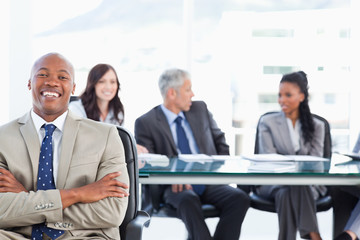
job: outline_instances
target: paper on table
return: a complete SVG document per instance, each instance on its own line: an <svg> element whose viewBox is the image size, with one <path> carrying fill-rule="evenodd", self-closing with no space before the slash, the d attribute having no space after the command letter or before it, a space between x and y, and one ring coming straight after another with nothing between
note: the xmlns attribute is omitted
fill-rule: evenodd
<svg viewBox="0 0 360 240"><path fill-rule="evenodd" d="M211 156L203 154L179 154L178 157L178 159L186 162L198 162L202 163L207 162L212 162L213 160Z"/></svg>
<svg viewBox="0 0 360 240"><path fill-rule="evenodd" d="M215 160L235 160L239 161L237 160L241 160L244 159L240 156L226 155L211 155L212 159Z"/></svg>
<svg viewBox="0 0 360 240"><path fill-rule="evenodd" d="M305 155L290 155L272 154L255 154L251 155L244 155L243 157L246 159L254 161L270 161L274 162L291 161L329 161L329 159L315 156Z"/></svg>
<svg viewBox="0 0 360 240"><path fill-rule="evenodd" d="M278 173L289 172L293 172L296 170L296 166L295 162L284 162L286 161L280 162L263 162L253 161L248 168L248 172L261 172Z"/></svg>
<svg viewBox="0 0 360 240"><path fill-rule="evenodd" d="M153 166L158 166L165 167L169 165L169 158L165 155L156 154L150 153L142 153L138 155L138 160L147 162L149 164Z"/></svg>
<svg viewBox="0 0 360 240"><path fill-rule="evenodd" d="M338 153L344 155L351 158L352 160L356 160L356 161L360 160L360 153L352 152L348 153Z"/></svg>
<svg viewBox="0 0 360 240"><path fill-rule="evenodd" d="M277 154L273 153L275 154L259 154L243 155L243 158L254 161L272 161L276 162L283 161L294 161L293 159L286 156L286 155Z"/></svg>
<svg viewBox="0 0 360 240"><path fill-rule="evenodd" d="M288 157L294 160L295 161L330 161L329 159L321 157L306 155L285 155Z"/></svg>

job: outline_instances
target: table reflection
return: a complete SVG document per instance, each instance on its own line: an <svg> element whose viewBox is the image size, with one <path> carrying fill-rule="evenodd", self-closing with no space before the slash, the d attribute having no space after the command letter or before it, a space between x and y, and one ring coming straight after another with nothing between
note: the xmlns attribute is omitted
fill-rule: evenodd
<svg viewBox="0 0 360 240"><path fill-rule="evenodd" d="M171 173L187 173L191 174L222 173L238 174L245 173L285 173L289 174L293 173L300 174L322 173L326 174L337 173L360 173L360 161L351 161L347 158L343 158L337 155L330 161L273 161L269 162L265 161L252 161L239 156L209 156L205 158L201 155L198 160L194 155L190 158L180 157L174 157L168 158L162 155L154 154L150 156L143 156L139 155L139 159L142 163L142 167L139 169L140 173L156 172Z"/></svg>

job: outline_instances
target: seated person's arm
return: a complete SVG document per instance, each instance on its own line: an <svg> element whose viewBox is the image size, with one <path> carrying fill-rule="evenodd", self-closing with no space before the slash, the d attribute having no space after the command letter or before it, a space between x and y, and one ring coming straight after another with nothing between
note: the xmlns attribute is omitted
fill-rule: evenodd
<svg viewBox="0 0 360 240"><path fill-rule="evenodd" d="M121 176L121 172L113 172L115 173L110 173L101 179L91 184L86 185L82 187L66 190L60 190L61 199L62 203L64 209L74 204L79 203L93 203L108 197L116 197L120 198L128 196L128 192L123 189L127 189L129 187L115 178Z"/></svg>
<svg viewBox="0 0 360 240"><path fill-rule="evenodd" d="M129 187L127 185L115 179L122 174L119 172L108 174L104 177L98 181L84 186L83 187L66 190L60 190L61 200L64 209L76 203L89 203L96 202L107 197L123 197L128 196L128 192L123 189L127 189ZM15 177L6 169L0 168L0 192L4 193L8 192L17 193L24 192L28 192L21 183L17 181Z"/></svg>
<svg viewBox="0 0 360 240"><path fill-rule="evenodd" d="M151 137L147 130L147 126L140 120L142 119L137 119L135 123L135 138L138 145L140 145L145 148L147 152L154 153L155 153L155 150L152 138Z"/></svg>
<svg viewBox="0 0 360 240"><path fill-rule="evenodd" d="M54 227L55 222L64 222L71 223L74 229L91 229L115 227L120 225L126 213L127 203L128 199L123 197L128 196L126 189L129 183L125 160L124 159L124 151L119 137L115 127L109 133L108 142L98 169L96 182L81 187L64 190L53 189L51 190L29 191L8 171L2 168L0 176L0 200L3 204L0 207L0 228L7 228L21 226L26 226L47 221L49 227ZM39 210L34 206L47 204L49 206ZM83 221L89 217L91 215L91 221ZM0 166L4 168L7 167L1 162ZM13 206L22 206L21 208Z"/></svg>
<svg viewBox="0 0 360 240"><path fill-rule="evenodd" d="M265 122L261 121L263 120L261 119L259 124L258 139L259 149L259 153L265 154L272 153L277 153L277 151L273 141L272 134L270 129Z"/></svg>
<svg viewBox="0 0 360 240"><path fill-rule="evenodd" d="M117 131L116 127L112 127L107 139L106 147L101 157L100 165L96 174L96 182L71 190L76 190L66 193L65 191L61 191L60 193L64 210L63 211L63 222L73 222L75 227L77 224L81 228L102 228L115 227L120 225L125 215L127 207L128 199L123 197L112 197L112 195L121 196L128 196L122 186L129 184L129 179L124 156L125 156L123 147ZM95 193L95 196L87 196L82 198L89 193ZM83 221L89 218L90 215L93 221ZM80 198L82 201L72 205L69 205L79 200ZM74 191L75 195L79 194L79 196L74 197ZM117 175L120 171L121 175Z"/></svg>
<svg viewBox="0 0 360 240"><path fill-rule="evenodd" d="M225 135L225 133L221 131L216 122L213 118L213 115L208 110L209 121L212 135L217 152L218 155L229 155L229 146L226 142Z"/></svg>

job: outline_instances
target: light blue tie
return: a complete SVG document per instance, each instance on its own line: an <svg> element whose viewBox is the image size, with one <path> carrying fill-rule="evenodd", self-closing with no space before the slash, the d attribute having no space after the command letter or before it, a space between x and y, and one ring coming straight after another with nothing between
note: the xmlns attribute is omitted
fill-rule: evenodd
<svg viewBox="0 0 360 240"><path fill-rule="evenodd" d="M42 142L40 153L38 175L37 186L37 190L55 189L55 184L53 174L53 152L52 139L52 135L56 128L56 126L52 124L45 124L41 127L45 128L45 136ZM33 225L32 234L32 240L43 240L43 232L52 239L55 239L64 234L64 231L55 229L49 228L44 223Z"/></svg>
<svg viewBox="0 0 360 240"><path fill-rule="evenodd" d="M183 154L191 154L191 149L190 151L189 143L184 130L181 124L183 119L181 118L183 117L178 116L175 120L176 125L177 141L178 147L182 155ZM205 185L192 185L193 189L198 195L202 195L205 189Z"/></svg>

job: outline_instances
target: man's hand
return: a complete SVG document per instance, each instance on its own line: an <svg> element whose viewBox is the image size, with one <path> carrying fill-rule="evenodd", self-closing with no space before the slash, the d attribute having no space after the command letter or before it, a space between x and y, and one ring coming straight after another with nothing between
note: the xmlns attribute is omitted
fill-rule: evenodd
<svg viewBox="0 0 360 240"><path fill-rule="evenodd" d="M192 190L192 186L189 184L173 184L172 187L172 191L175 193L181 192L185 189L184 188L187 190Z"/></svg>
<svg viewBox="0 0 360 240"><path fill-rule="evenodd" d="M122 174L118 172L107 174L107 175L101 179L93 183L78 188L66 190L60 190L61 197L63 206L63 208L69 207L71 205L79 202L84 203L89 203L96 202L105 198L110 197L125 197L130 196L125 189L128 189L128 185L125 184L115 179Z"/></svg>
<svg viewBox="0 0 360 240"><path fill-rule="evenodd" d="M128 189L128 185L125 184L115 179L117 177L121 175L121 173L119 172L115 172L113 173L107 174L107 175L98 181L84 186L79 188L78 189L81 194L82 198L79 200L83 203L88 203L95 202L107 197L125 197L129 195L124 189Z"/></svg>
<svg viewBox="0 0 360 240"><path fill-rule="evenodd" d="M149 153L148 149L145 147L141 145L137 144L136 143L137 152L138 154L145 153Z"/></svg>
<svg viewBox="0 0 360 240"><path fill-rule="evenodd" d="M0 192L4 192L2 193L9 192L17 193L22 192L27 192L27 191L23 185L17 180L11 172L5 169L1 168L0 169Z"/></svg>

